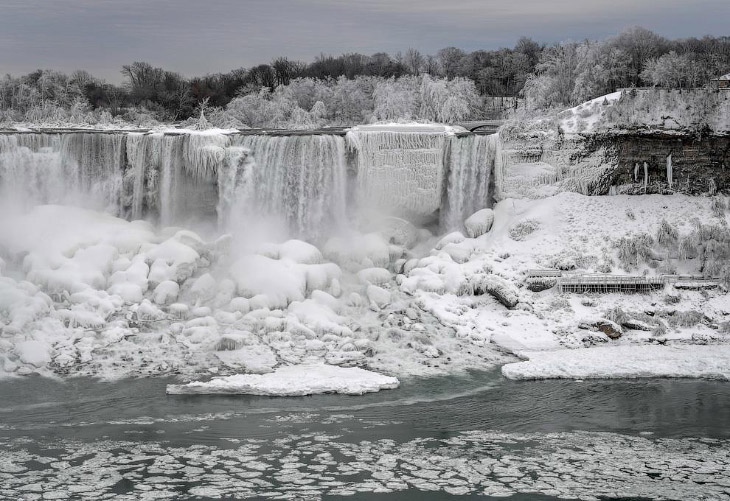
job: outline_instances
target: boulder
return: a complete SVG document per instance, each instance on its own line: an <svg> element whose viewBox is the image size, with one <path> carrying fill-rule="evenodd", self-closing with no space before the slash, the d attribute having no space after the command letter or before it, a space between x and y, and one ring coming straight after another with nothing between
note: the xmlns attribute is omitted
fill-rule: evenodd
<svg viewBox="0 0 730 501"><path fill-rule="evenodd" d="M553 277L529 277L525 282L527 289L533 292L539 292L553 288L557 283L557 278Z"/></svg>
<svg viewBox="0 0 730 501"><path fill-rule="evenodd" d="M490 294L499 302L508 308L513 309L519 302L519 295L515 286L498 276L491 274L478 274L470 279L470 284L474 295Z"/></svg>
<svg viewBox="0 0 730 501"><path fill-rule="evenodd" d="M584 320L579 323L579 328L583 329L600 331L611 339L619 339L623 334L623 330L621 326L614 322L604 318L597 319L592 319Z"/></svg>
<svg viewBox="0 0 730 501"><path fill-rule="evenodd" d="M464 221L464 226L469 237L470 238L476 238L490 231L494 221L494 212L490 209L483 209L476 212Z"/></svg>

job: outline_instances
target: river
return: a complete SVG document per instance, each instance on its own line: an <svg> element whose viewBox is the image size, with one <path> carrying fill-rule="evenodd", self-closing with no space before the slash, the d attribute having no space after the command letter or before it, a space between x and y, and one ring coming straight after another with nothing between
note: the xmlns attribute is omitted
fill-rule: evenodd
<svg viewBox="0 0 730 501"><path fill-rule="evenodd" d="M505 499L730 499L730 384L697 380L627 380L514 382L502 378L498 370L437 378L405 380L399 389L361 396L324 395L292 398L241 396L165 396L166 379L135 379L108 383L83 378L58 381L35 377L6 380L0 383L0 499L338 499L429 500L458 498Z"/></svg>

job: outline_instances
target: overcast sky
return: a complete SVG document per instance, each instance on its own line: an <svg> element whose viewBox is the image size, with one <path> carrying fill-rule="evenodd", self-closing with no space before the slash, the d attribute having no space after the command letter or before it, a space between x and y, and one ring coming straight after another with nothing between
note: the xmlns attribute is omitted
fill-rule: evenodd
<svg viewBox="0 0 730 501"><path fill-rule="evenodd" d="M110 81L120 81L120 66L134 61L146 61L181 73L187 76L225 71L269 61L280 55L308 62L321 53L359 52L369 54L380 51L394 53L412 46L427 54L452 45L466 50L491 49L513 45L520 36L526 35L545 43L588 38L603 38L629 26L642 25L670 38L706 35L730 35L730 0L346 0L0 0L0 73L26 73L39 67L66 71L85 69Z"/></svg>

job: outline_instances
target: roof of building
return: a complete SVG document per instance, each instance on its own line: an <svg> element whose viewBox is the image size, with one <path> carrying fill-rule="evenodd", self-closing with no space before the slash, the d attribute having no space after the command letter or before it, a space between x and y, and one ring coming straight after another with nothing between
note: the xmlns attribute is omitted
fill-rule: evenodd
<svg viewBox="0 0 730 501"><path fill-rule="evenodd" d="M726 74L714 79L714 80L719 81L730 81L730 73L729 73L727 74Z"/></svg>

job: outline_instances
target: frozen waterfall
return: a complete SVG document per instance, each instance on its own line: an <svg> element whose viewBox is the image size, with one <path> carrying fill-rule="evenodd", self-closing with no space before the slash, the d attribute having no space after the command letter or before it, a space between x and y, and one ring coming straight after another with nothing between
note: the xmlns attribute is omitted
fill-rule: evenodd
<svg viewBox="0 0 730 501"><path fill-rule="evenodd" d="M476 211L488 207L492 166L494 165L497 152L498 134L487 135L478 135L451 138L449 145L448 166L448 174L446 198L441 210L441 226L446 230L454 230L461 229L463 221Z"/></svg>
<svg viewBox="0 0 730 501"><path fill-rule="evenodd" d="M334 134L308 134L276 135L227 132L109 132L101 131L0 133L0 188L3 201L25 209L38 204L79 205L130 219L150 219L166 226L198 220L216 220L223 231L233 224L238 228L257 221L277 221L291 237L318 238L345 226L349 218L360 211L377 209L381 214L403 217L417 223L437 221L447 229L460 229L463 220L475 211L488 206L491 176L498 147L497 136L482 136L453 131L452 127L434 126L369 126L353 128L345 137Z"/></svg>

